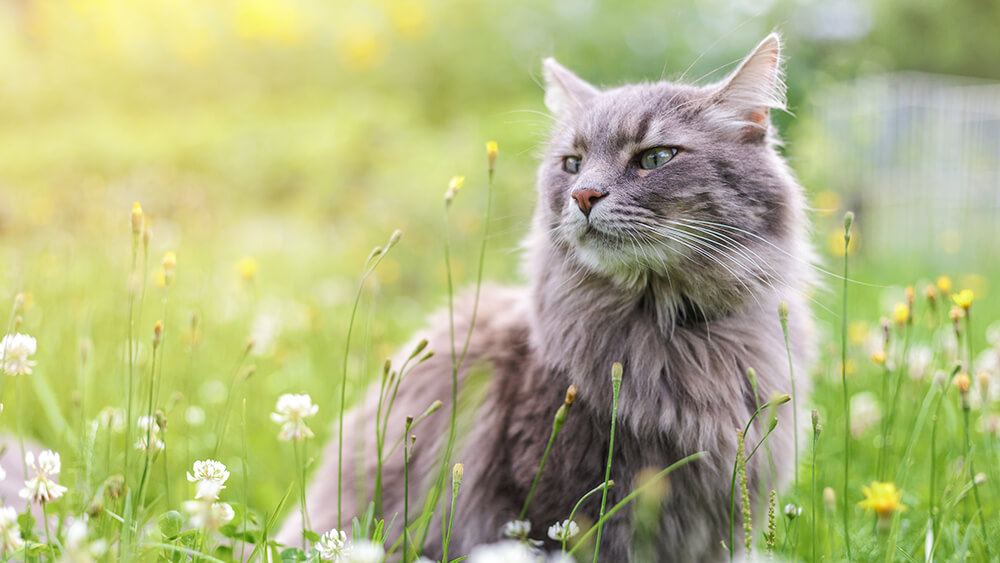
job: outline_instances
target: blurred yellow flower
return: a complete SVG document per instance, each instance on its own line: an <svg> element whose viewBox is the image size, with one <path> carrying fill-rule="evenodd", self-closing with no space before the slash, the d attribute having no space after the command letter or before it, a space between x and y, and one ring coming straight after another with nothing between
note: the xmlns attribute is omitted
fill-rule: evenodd
<svg viewBox="0 0 1000 563"><path fill-rule="evenodd" d="M971 385L971 379L968 374L963 372L956 375L954 380L954 384L961 394L965 395L968 392Z"/></svg>
<svg viewBox="0 0 1000 563"><path fill-rule="evenodd" d="M239 0L233 4L233 25L238 36L246 40L285 45L292 45L298 43L302 38L304 29L302 16L297 7L298 3L281 0Z"/></svg>
<svg viewBox="0 0 1000 563"><path fill-rule="evenodd" d="M143 226L143 211L139 202L135 202L131 212L131 230L134 236L140 234Z"/></svg>
<svg viewBox="0 0 1000 563"><path fill-rule="evenodd" d="M906 510L906 506L901 503L901 493L892 482L883 482L873 481L870 486L863 486L862 491L865 496L864 500L858 503L858 506L869 511L875 511L881 519L890 518L894 512L902 512Z"/></svg>
<svg viewBox="0 0 1000 563"><path fill-rule="evenodd" d="M950 293L952 286L952 282L950 278L946 275L942 275L937 278L936 283L937 288L944 294Z"/></svg>
<svg viewBox="0 0 1000 563"><path fill-rule="evenodd" d="M827 216L831 215L840 209L842 202L841 197L838 193L831 191L824 191L819 193L815 196L814 207L818 215L823 216Z"/></svg>
<svg viewBox="0 0 1000 563"><path fill-rule="evenodd" d="M237 264L237 268L240 276L245 282L250 282L254 280L259 270L259 265L256 259L250 256L247 256L240 259Z"/></svg>
<svg viewBox="0 0 1000 563"><path fill-rule="evenodd" d="M829 253L836 257L843 257L845 248L844 232L843 229L835 229L828 234L827 241L827 245ZM854 255L857 251L860 243L860 235L857 229L853 228L851 232L851 237L847 249L850 255Z"/></svg>
<svg viewBox="0 0 1000 563"><path fill-rule="evenodd" d="M338 52L349 66L359 69L365 69L373 67L384 58L385 47L384 42L379 36L376 30L370 26L358 25L337 39Z"/></svg>
<svg viewBox="0 0 1000 563"><path fill-rule="evenodd" d="M954 303L965 310L969 309L974 299L974 294L972 290L968 289L964 289L960 292L952 296Z"/></svg>
<svg viewBox="0 0 1000 563"><path fill-rule="evenodd" d="M425 4L420 0L395 0L389 8L388 13L394 27L403 38L411 40L418 39L426 34L427 26L427 12Z"/></svg>
<svg viewBox="0 0 1000 563"><path fill-rule="evenodd" d="M877 364L884 365L886 359L886 355L884 350L878 350L871 355L872 360Z"/></svg>
<svg viewBox="0 0 1000 563"><path fill-rule="evenodd" d="M869 334L870 328L869 324L866 321L860 320L850 322L848 329L848 339L851 344L856 345L862 345L867 339Z"/></svg>
<svg viewBox="0 0 1000 563"><path fill-rule="evenodd" d="M894 308L893 315L895 322L901 325L905 324L909 321L910 315L910 309L906 304L902 303L897 303Z"/></svg>

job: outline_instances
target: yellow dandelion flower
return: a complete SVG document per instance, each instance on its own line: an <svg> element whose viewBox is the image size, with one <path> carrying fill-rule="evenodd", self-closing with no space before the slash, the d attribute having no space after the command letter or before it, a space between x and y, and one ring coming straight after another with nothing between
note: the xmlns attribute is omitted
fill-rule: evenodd
<svg viewBox="0 0 1000 563"><path fill-rule="evenodd" d="M894 320L900 325L905 324L909 321L910 315L910 309L906 304L902 303L897 303L894 308L893 315Z"/></svg>
<svg viewBox="0 0 1000 563"><path fill-rule="evenodd" d="M960 292L952 296L954 303L958 306L965 310L969 309L974 299L974 294L972 290L968 289L964 289Z"/></svg>
<svg viewBox="0 0 1000 563"><path fill-rule="evenodd" d="M247 256L240 259L237 264L237 268L240 276L244 281L249 282L253 281L256 277L259 270L259 265L256 259L250 256Z"/></svg>
<svg viewBox="0 0 1000 563"><path fill-rule="evenodd" d="M896 512L902 512L906 510L906 506L900 503L902 494L892 482L883 482L873 481L870 486L866 486L862 487L862 491L865 496L864 500L858 503L859 507L866 509L866 511L875 511L878 516L883 519L891 517Z"/></svg>

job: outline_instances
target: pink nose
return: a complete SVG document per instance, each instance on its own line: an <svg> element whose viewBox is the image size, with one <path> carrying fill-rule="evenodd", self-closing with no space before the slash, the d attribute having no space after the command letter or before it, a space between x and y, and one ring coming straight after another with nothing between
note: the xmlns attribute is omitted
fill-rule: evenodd
<svg viewBox="0 0 1000 563"><path fill-rule="evenodd" d="M584 189L576 189L571 193L571 197L576 200L579 207L585 216L589 216L591 209L596 202L598 200L606 195L594 189L586 188Z"/></svg>

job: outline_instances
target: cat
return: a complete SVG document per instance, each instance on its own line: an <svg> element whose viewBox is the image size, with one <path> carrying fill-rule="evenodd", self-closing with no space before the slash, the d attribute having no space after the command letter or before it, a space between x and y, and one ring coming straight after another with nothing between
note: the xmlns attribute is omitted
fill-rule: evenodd
<svg viewBox="0 0 1000 563"><path fill-rule="evenodd" d="M760 402L791 387L788 359L778 313L780 301L788 303L791 353L797 379L797 406L807 401L806 370L814 347L808 293L813 284L803 191L778 152L769 110L784 108L780 37L771 33L723 81L705 86L660 81L599 90L550 58L544 61L545 103L556 121L538 171L538 201L525 249L529 288L484 286L467 358L459 375L461 387L475 370L484 368L493 376L475 416L463 423L463 437L451 461L465 463L448 556L466 555L474 545L500 540L503 523L518 518L567 388L574 384L579 392L555 444L526 517L548 550L558 545L544 536L547 526L567 518L577 500L604 480L612 409L611 365L624 364L611 471L610 507L636 487L636 475L644 468L663 468L699 450L707 455L671 473L653 546L641 554L633 553L631 509L619 511L604 526L599 560L711 561L724 559L729 538L730 485L738 435L758 405L746 368L756 369ZM388 445L400 435L405 416L420 414L436 399L445 407L419 424L410 465L411 517L419 512L426 489L438 473L451 410L451 366L448 315L442 312L424 335L437 355L413 369L402 385L390 418ZM344 432L344 521L337 522L337 443L329 445L307 496L311 526L318 532L344 526L368 505L354 501L354 453L361 443L361 474L370 500L375 470L374 433L377 388L349 416ZM779 489L793 471L792 403L779 408L780 421L768 441L776 476L758 454L747 467L753 507L759 485ZM385 508L398 536L403 509L402 451L397 450L385 465ZM470 324L474 300L467 294L455 303L455 331L460 343ZM442 548L440 522L435 520L422 553L440 559ZM301 519L292 515L278 538L295 546L301 541ZM579 520L596 521L601 495L594 495L579 508ZM746 437L750 446L761 440L765 416ZM742 533L737 499L737 534Z"/></svg>

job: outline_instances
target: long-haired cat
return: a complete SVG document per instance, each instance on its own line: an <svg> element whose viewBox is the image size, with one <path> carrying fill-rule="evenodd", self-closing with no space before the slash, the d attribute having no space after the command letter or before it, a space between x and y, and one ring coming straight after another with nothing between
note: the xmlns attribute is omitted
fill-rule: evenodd
<svg viewBox="0 0 1000 563"><path fill-rule="evenodd" d="M784 107L779 36L771 34L725 80L706 86L667 82L633 84L601 91L550 59L544 61L545 102L556 121L538 172L538 201L526 248L530 288L485 287L459 387L473 370L485 368L492 376L484 399L467 423L452 461L465 466L449 554L463 555L475 545L499 540L503 523L516 519L530 487L550 433L553 417L571 383L580 391L556 442L527 515L540 539L548 526L567 517L578 499L604 480L612 408L611 363L624 364L608 506L632 491L642 468L663 468L689 454L704 450L707 455L671 474L653 547L641 556L633 552L632 510L618 511L605 525L600 547L601 561L686 561L722 559L729 536L730 484L738 434L758 405L747 372L756 369L760 401L792 387L778 310L781 300L790 304L791 351L797 374L804 374L813 343L807 293L810 261L803 192L777 151L768 111ZM410 466L411 506L421 507L426 488L437 476L451 409L451 358L447 315L438 315L425 335L437 355L411 372L401 386L389 424L389 445L400 435L405 416L421 413L436 399L445 407L420 424ZM354 457L359 456L370 500L375 472L374 432L375 390L351 415L345 431L344 522L337 522L337 443L330 445L308 495L311 526L318 531L345 526L365 506L354 499ZM791 403L768 441L777 476L756 455L748 470L753 499L761 479L769 490L794 471ZM397 536L403 507L402 450L385 463L385 516L396 514ZM465 335L471 315L472 298L457 301L455 335ZM429 532L424 555L441 557L440 523ZM280 538L296 542L301 524L296 513L286 524ZM592 497L579 511L579 518L595 521L601 499ZM763 421L752 429L747 444L757 444ZM802 404L808 385L800 378L798 402Z"/></svg>

